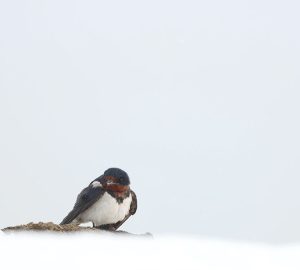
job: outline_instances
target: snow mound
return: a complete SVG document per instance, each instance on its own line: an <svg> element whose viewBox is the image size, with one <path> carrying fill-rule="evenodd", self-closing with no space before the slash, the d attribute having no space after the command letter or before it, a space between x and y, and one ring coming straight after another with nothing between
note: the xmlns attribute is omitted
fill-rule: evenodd
<svg viewBox="0 0 300 270"><path fill-rule="evenodd" d="M259 270L300 269L300 245L292 245L274 246L263 244L254 244L186 237L171 236L167 237L141 238L118 237L94 234L57 235L57 234L6 234L0 232L0 257L2 269L91 269L116 269L129 270L148 269L201 269L205 270L216 269L244 270L251 269Z"/></svg>

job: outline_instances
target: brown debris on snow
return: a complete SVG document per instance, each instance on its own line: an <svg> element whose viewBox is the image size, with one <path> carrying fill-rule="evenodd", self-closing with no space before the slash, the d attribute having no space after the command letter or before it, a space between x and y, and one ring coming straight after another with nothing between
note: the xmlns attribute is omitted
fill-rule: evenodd
<svg viewBox="0 0 300 270"><path fill-rule="evenodd" d="M123 231L106 231L91 227L82 227L77 225L71 224L59 225L52 222L46 222L48 223L40 222L36 223L30 222L32 223L25 224L23 225L13 226L2 229L2 231L6 233L25 232L53 232L62 233L83 232L104 233L110 233L115 235L116 234L120 235L120 234L128 236L144 236L142 237L153 236L149 233L143 234L133 234Z"/></svg>
<svg viewBox="0 0 300 270"><path fill-rule="evenodd" d="M68 232L89 231L96 231L97 229L90 227L81 227L77 225L70 224L62 225L55 224L51 222L43 223L45 222L34 223L32 222L27 224L9 227L2 229L2 231L7 232L12 232L33 231L40 231L61 232Z"/></svg>

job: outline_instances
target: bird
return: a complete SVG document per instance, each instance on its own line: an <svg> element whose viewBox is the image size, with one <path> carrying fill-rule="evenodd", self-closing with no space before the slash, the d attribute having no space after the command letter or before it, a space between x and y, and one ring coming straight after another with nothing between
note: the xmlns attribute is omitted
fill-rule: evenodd
<svg viewBox="0 0 300 270"><path fill-rule="evenodd" d="M109 168L100 176L94 180L85 188L80 192L73 208L59 225L70 224L80 225L82 223L93 222L93 227L104 230L115 231L131 216L135 214L137 209L137 198L135 193L130 188L130 180L128 175L124 170L117 168Z"/></svg>

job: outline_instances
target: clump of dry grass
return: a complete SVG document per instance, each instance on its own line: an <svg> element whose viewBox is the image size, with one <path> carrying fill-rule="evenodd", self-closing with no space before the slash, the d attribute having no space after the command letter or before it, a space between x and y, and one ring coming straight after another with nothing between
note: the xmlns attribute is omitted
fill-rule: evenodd
<svg viewBox="0 0 300 270"><path fill-rule="evenodd" d="M61 225L55 224L52 222L45 222L47 223L41 222L36 223L30 222L32 223L25 224L23 225L13 226L2 229L2 231L7 232L29 231L41 231L62 232L68 232L87 231L91 231L95 232L100 230L90 227L81 227L77 225L71 224Z"/></svg>
<svg viewBox="0 0 300 270"><path fill-rule="evenodd" d="M31 222L31 223L15 226L7 227L1 230L6 233L23 232L56 232L61 233L82 232L104 233L106 233L127 235L130 236L153 236L149 233L143 234L133 234L123 231L104 231L96 228L90 227L82 227L77 225L71 224L59 225L52 222L45 222L47 223L41 222L35 223Z"/></svg>

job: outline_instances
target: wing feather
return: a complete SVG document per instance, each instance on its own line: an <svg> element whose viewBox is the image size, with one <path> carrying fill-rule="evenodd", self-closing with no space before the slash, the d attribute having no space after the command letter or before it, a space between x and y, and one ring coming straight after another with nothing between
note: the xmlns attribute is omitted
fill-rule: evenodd
<svg viewBox="0 0 300 270"><path fill-rule="evenodd" d="M78 196L75 204L73 208L60 224L61 225L68 224L78 217L78 215L85 211L86 210L91 206L103 195L104 191L101 187L94 187L90 184L89 186L82 190Z"/></svg>

